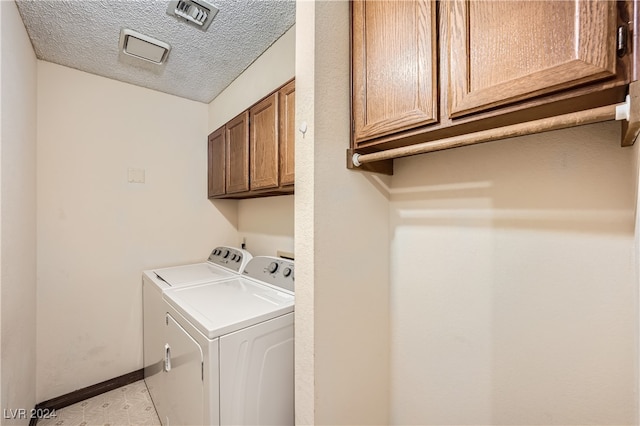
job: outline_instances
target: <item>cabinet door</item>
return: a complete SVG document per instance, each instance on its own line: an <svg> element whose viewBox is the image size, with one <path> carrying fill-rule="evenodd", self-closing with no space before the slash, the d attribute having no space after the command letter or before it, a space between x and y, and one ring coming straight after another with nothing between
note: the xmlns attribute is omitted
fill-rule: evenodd
<svg viewBox="0 0 640 426"><path fill-rule="evenodd" d="M295 176L295 172L294 167L295 161L295 80L284 86L279 92L279 109L280 131L280 142L279 146L280 152L280 184L281 186L294 184Z"/></svg>
<svg viewBox="0 0 640 426"><path fill-rule="evenodd" d="M278 131L278 97L276 92L257 104L250 109L250 157L251 161L250 172L250 184L251 190L270 188L274 188L278 186L279 174Z"/></svg>
<svg viewBox="0 0 640 426"><path fill-rule="evenodd" d="M226 194L249 191L249 118L248 111L245 111L227 123L225 127L226 157Z"/></svg>
<svg viewBox="0 0 640 426"><path fill-rule="evenodd" d="M208 138L208 197L212 197L226 194L225 193L225 160L225 127L223 127L210 134Z"/></svg>
<svg viewBox="0 0 640 426"><path fill-rule="evenodd" d="M352 3L352 64L354 139L358 142L436 122L438 118L438 102L436 44L437 34L435 2L427 0L395 1L371 1L357 0Z"/></svg>
<svg viewBox="0 0 640 426"><path fill-rule="evenodd" d="M582 0L562 1L512 1L452 0L443 3L448 10L447 38L449 42L449 76L448 113L451 118L559 91L597 80L616 76L616 2L607 0L593 1Z"/></svg>

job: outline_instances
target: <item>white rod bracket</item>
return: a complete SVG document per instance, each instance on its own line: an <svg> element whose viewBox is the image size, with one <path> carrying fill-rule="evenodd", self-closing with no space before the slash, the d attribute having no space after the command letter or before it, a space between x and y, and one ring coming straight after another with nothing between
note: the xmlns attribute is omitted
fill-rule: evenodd
<svg viewBox="0 0 640 426"><path fill-rule="evenodd" d="M615 115L615 119L618 120L624 120L629 121L630 115L630 105L631 107L630 95L627 95L624 103L616 106Z"/></svg>
<svg viewBox="0 0 640 426"><path fill-rule="evenodd" d="M362 163L360 163L359 158L361 155L362 154L354 153L352 157L352 162L355 167L357 167L361 166Z"/></svg>

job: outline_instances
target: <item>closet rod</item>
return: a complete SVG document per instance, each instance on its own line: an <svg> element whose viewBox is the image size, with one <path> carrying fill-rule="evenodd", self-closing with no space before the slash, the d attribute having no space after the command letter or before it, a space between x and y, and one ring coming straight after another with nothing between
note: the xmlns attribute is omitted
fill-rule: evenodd
<svg viewBox="0 0 640 426"><path fill-rule="evenodd" d="M490 141L531 134L606 121L624 119L628 120L630 100L628 95L626 102L566 114L482 131L426 142L404 147L396 148L368 154L362 154L354 153L352 159L353 165L357 167L361 164L403 157L463 146Z"/></svg>

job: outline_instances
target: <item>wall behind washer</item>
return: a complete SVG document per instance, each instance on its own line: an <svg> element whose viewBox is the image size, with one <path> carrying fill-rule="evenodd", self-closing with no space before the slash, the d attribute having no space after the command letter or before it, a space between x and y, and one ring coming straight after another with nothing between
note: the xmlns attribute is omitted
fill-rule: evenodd
<svg viewBox="0 0 640 426"><path fill-rule="evenodd" d="M219 95L209 105L209 133L215 130L265 96L292 78L295 72L295 24ZM238 225L239 239L246 239L247 249L254 255L276 255L278 250L293 252L294 221L294 206L293 195L233 201L238 204Z"/></svg>
<svg viewBox="0 0 640 426"><path fill-rule="evenodd" d="M206 197L207 152L205 143L207 132L207 105L104 78L45 62L38 62L38 354L38 402L142 368L142 322L141 271L147 268L202 261L216 244L237 244L237 208L234 202L224 200L212 203ZM145 183L128 183L129 169L145 170Z"/></svg>
<svg viewBox="0 0 640 426"><path fill-rule="evenodd" d="M28 424L28 419L16 420L5 419L5 410L32 409L36 401L35 389L36 383L35 365L36 329L36 107L37 61L14 1L1 1L0 6L0 267L0 311L1 315L0 346L0 398L3 415L2 424Z"/></svg>

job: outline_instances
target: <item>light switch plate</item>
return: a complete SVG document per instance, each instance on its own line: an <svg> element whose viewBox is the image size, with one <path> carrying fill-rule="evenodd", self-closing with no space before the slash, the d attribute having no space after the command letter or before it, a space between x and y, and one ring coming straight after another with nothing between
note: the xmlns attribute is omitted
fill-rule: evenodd
<svg viewBox="0 0 640 426"><path fill-rule="evenodd" d="M145 183L145 169L135 168L129 168L128 171L128 182L131 183Z"/></svg>

